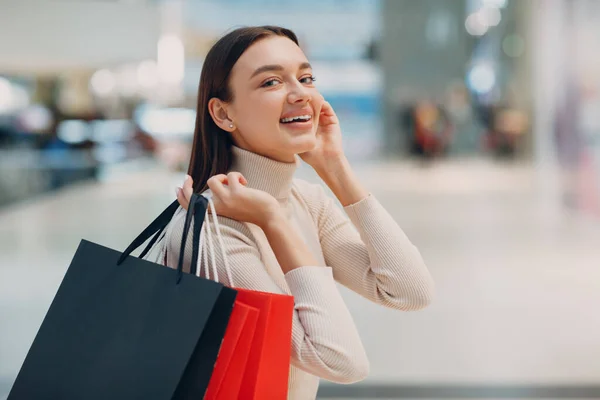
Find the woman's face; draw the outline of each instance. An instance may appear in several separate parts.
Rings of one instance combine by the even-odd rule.
[[[315,87],[311,67],[301,49],[287,37],[271,36],[256,42],[245,51],[233,67],[230,77],[230,85],[233,95],[233,101],[224,106],[228,117],[234,126],[232,134],[237,145],[248,150],[277,160],[289,162],[294,161],[294,155],[312,150],[316,143],[316,131],[323,99]]]

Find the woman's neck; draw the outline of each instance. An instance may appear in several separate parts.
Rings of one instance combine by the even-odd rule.
[[[262,155],[258,154],[237,146],[233,146],[232,150],[233,160],[232,167],[229,169],[233,172],[240,172],[248,180],[248,187],[264,191],[270,194],[280,201],[288,198],[291,190],[293,177],[297,168],[297,159],[295,156],[292,162],[284,162]]]

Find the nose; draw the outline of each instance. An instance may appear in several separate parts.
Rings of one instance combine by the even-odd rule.
[[[291,87],[288,93],[288,102],[291,104],[306,103],[311,100],[311,96],[309,90],[298,81],[293,87]]]

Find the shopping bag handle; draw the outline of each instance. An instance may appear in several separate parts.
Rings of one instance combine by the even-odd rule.
[[[179,283],[183,275],[183,267],[184,255],[187,242],[187,238],[193,217],[194,220],[192,244],[192,257],[190,267],[190,272],[195,273],[194,269],[197,263],[200,243],[200,234],[207,209],[208,201],[205,197],[196,193],[193,193],[190,199],[186,215],[181,243],[177,268],[177,283]]]
[[[211,231],[209,212],[207,210],[202,229],[206,232],[200,237],[199,244],[199,251],[203,258],[205,269],[205,278],[211,280],[209,264],[211,264],[213,273],[213,280],[219,283],[218,270],[216,263],[215,252]],[[200,195],[205,197],[210,211],[212,215],[217,237],[221,251],[223,264],[227,277],[229,287],[234,288],[233,275],[230,267],[226,249],[217,215],[216,208],[213,199],[212,191],[208,190]],[[197,263],[197,259],[193,258],[192,263],[191,273],[196,273],[197,276],[201,277],[201,272]],[[207,254],[210,249],[210,262]]]
[[[140,253],[139,258],[143,259],[151,250],[157,241],[160,240],[161,235],[168,224],[168,221],[166,225],[165,223],[156,233],[152,238],[144,250]],[[203,220],[199,214],[194,214],[194,218],[199,226],[202,226]],[[193,265],[193,271],[190,273],[195,273],[195,265]],[[194,243],[199,242],[199,238],[197,238]],[[196,197],[194,201],[199,201]],[[201,233],[196,232],[198,236]]]
[[[119,265],[134,251],[145,242],[153,235],[158,232],[158,234],[153,237],[153,240],[144,251],[146,253],[156,241],[162,232],[171,220],[180,205],[177,200],[172,203],[146,228],[133,241],[122,254],[116,264]]]
[[[192,264],[194,270],[197,263],[200,238],[200,234],[208,204],[208,200],[203,196],[193,193],[190,200],[186,215],[177,269],[177,283],[180,282],[183,272],[183,264],[185,247],[192,218],[194,218]],[[153,237],[139,257],[142,258],[149,252],[173,217],[179,207],[179,203],[177,200],[172,203],[139,235],[133,241],[122,254],[116,263],[119,265],[134,251],[151,237]]]
[[[153,247],[157,241],[160,237],[167,225],[163,225],[160,229],[152,238],[144,250],[140,253],[139,258],[143,259]],[[202,215],[198,213],[194,213],[195,226],[202,227],[205,219]],[[194,230],[194,235],[193,243],[199,244],[200,240],[199,234],[201,235],[200,229],[196,229],[198,230]],[[196,265],[197,257],[193,257],[194,263],[192,264],[190,273],[195,274],[196,272]],[[194,198],[194,202],[203,201],[197,197],[205,197],[208,199],[210,199],[203,194]],[[208,205],[210,205],[211,200],[208,200]],[[202,209],[207,209],[203,204]],[[197,248],[196,244],[194,248]]]

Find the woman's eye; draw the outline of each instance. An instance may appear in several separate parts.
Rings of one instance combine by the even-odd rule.
[[[314,76],[309,76],[305,77],[300,80],[302,82],[300,83],[310,84],[314,83],[316,81],[316,77]]]
[[[278,80],[274,79],[271,79],[263,83],[262,87],[269,87],[273,86],[278,83]]]

